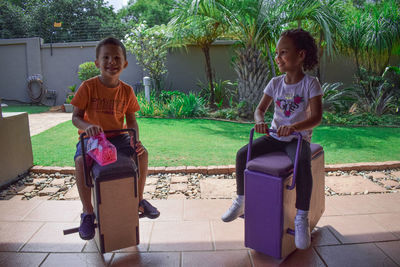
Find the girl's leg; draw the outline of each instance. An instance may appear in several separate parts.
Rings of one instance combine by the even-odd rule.
[[[237,194],[237,198],[233,200],[233,202],[231,206],[225,213],[221,218],[224,222],[229,222],[234,220],[239,216],[243,215],[244,211],[244,171],[246,167],[247,153],[248,144],[240,149],[237,153],[236,162],[236,172]],[[279,141],[277,141],[271,137],[263,136],[254,140],[252,146],[252,150],[251,159],[264,154],[282,149],[282,146]]]
[[[296,184],[296,203],[297,213],[295,219],[295,243],[297,248],[302,249],[306,249],[310,246],[311,242],[311,238],[310,229],[308,218],[308,212],[310,204],[312,189],[311,155],[310,144],[302,139],[302,148],[301,153],[299,157],[299,162],[297,171]],[[297,145],[297,140],[295,140],[286,145],[286,151],[294,163],[296,151]]]
[[[280,142],[273,138],[268,136],[263,136],[254,140],[252,144],[252,148],[251,159],[252,159],[261,155],[276,151],[278,151],[282,149]],[[248,145],[244,145],[237,153],[236,160],[236,177],[237,191],[237,195],[244,195],[244,172],[246,165]]]
[[[311,155],[310,144],[306,141],[302,139],[302,147],[298,165],[296,181],[296,208],[302,210],[308,211],[309,210],[312,188],[312,183],[311,160]],[[294,164],[296,154],[297,144],[297,139],[296,139],[286,144],[286,152],[293,162]]]

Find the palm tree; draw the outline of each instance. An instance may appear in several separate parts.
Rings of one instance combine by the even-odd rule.
[[[336,27],[338,23],[334,12],[331,12],[331,7],[338,1],[332,0],[327,4],[323,2],[315,0],[307,0],[303,1],[297,0],[277,0],[273,1],[259,0],[229,1],[222,1],[226,9],[227,15],[230,19],[231,26],[240,46],[236,49],[237,59],[235,63],[235,70],[238,75],[238,82],[239,100],[242,104],[240,114],[245,117],[252,118],[254,108],[261,96],[262,92],[269,80],[271,73],[275,76],[271,49],[279,37],[279,35],[283,28],[292,22],[300,22],[303,20],[310,20],[320,27],[322,34],[327,45],[327,50],[331,53],[333,49],[332,29]]]
[[[205,56],[206,74],[210,89],[209,105],[215,108],[215,96],[213,82],[213,74],[210,57],[210,48],[213,42],[218,38],[224,35],[227,29],[227,26],[225,14],[221,10],[221,6],[219,2],[215,0],[181,0],[176,2],[173,12],[174,16],[169,25],[173,28],[173,37],[171,43],[172,46],[184,46],[192,44],[198,45],[202,50]]]

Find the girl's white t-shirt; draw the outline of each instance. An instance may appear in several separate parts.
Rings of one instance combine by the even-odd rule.
[[[294,123],[302,121],[310,117],[311,113],[310,111],[309,100],[314,97],[323,94],[319,81],[306,73],[302,80],[295,84],[286,84],[284,80],[285,75],[272,78],[264,90],[264,94],[268,95],[273,98],[275,106],[273,119],[271,125],[272,129],[276,130],[283,125],[290,125]],[[301,131],[303,138],[309,142],[311,141],[312,133],[312,129]],[[271,136],[282,141],[290,141],[295,137],[293,136],[279,137],[275,134],[271,132]]]

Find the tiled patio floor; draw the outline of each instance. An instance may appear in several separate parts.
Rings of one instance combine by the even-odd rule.
[[[141,244],[137,247],[129,248],[100,256],[93,241],[88,242],[81,240],[77,234],[63,236],[62,230],[79,225],[80,201],[26,201],[16,200],[0,201],[0,266],[163,266],[211,266],[324,266],[400,266],[400,193],[331,197],[326,197],[326,211],[313,235],[312,247],[305,251],[296,251],[282,262],[248,249],[243,246],[244,228],[243,220],[239,219],[231,223],[221,223],[220,216],[230,204],[230,200],[153,200],[152,203],[158,207],[162,215],[156,220],[143,219],[140,223],[140,232]]]

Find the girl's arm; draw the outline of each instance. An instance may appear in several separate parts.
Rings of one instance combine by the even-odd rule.
[[[136,138],[137,142],[136,151],[137,155],[139,156],[143,154],[145,150],[140,141],[139,136],[139,129],[135,115],[135,113],[128,113],[124,116],[126,117],[126,122],[127,128],[132,128],[135,130],[136,134]],[[133,146],[133,144],[131,141],[131,145]]]
[[[267,133],[268,131],[268,126],[264,121],[264,116],[266,111],[270,105],[272,101],[272,97],[266,94],[263,94],[263,96],[256,109],[254,113],[255,127],[255,131],[259,133]]]
[[[322,95],[318,95],[310,99],[310,104],[311,116],[307,119],[303,121],[292,124],[293,125],[283,126],[279,127],[278,132],[277,131],[278,136],[287,136],[291,134],[295,131],[301,131],[314,128],[315,127],[320,124],[320,123],[322,119]]]

